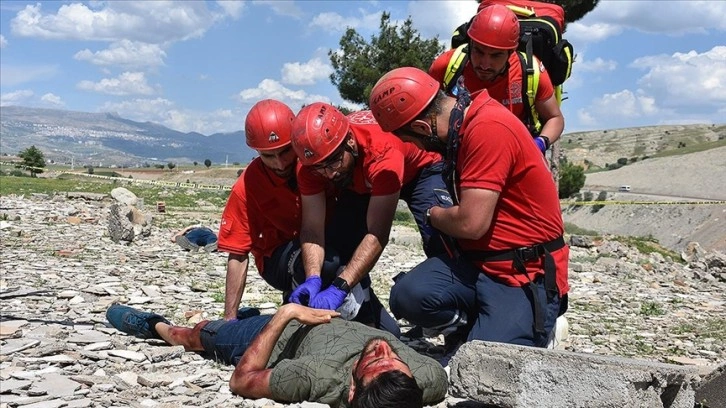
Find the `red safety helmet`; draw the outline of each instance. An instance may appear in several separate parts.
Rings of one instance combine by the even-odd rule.
[[[430,104],[440,89],[440,85],[435,79],[425,72],[417,68],[411,67],[402,67],[391,70],[381,77],[372,89],[369,100],[370,109],[382,129],[387,132],[395,131],[413,120]]]
[[[467,32],[468,36],[475,42],[492,48],[501,49],[516,49],[519,43],[519,36],[520,30],[518,18],[515,13],[505,6],[497,4],[486,7],[477,14],[472,21]]]
[[[245,122],[245,126],[246,142],[249,147],[258,150],[271,150],[285,146],[291,142],[292,123],[295,116],[292,110],[285,104],[276,100],[268,99],[257,102],[248,113]]]
[[[350,128],[348,119],[337,109],[329,104],[318,102],[304,107],[295,118],[292,125],[292,145],[299,159],[303,165],[313,165],[322,162],[342,144]]]

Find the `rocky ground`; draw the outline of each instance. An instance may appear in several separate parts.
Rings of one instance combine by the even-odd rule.
[[[232,369],[174,347],[161,346],[157,341],[142,341],[118,332],[107,324],[104,313],[109,304],[120,302],[165,315],[177,324],[191,325],[204,318],[215,318],[221,315],[226,255],[222,253],[186,253],[168,240],[175,229],[194,221],[211,222],[219,214],[156,213],[150,236],[125,245],[112,242],[108,232],[109,201],[70,200],[61,195],[52,197],[38,195],[30,197],[0,196],[0,241],[2,245],[2,272],[0,284],[0,407],[169,407],[196,406],[285,407],[268,400],[246,400],[229,394],[228,384]],[[726,256],[717,252],[706,252],[693,245],[684,254],[688,261],[682,263],[655,253],[643,254],[633,247],[608,238],[594,242],[575,236],[569,273],[570,285],[569,336],[562,346],[568,350],[606,355],[616,355],[680,364],[698,365],[704,374],[726,361]],[[392,234],[391,241],[372,273],[375,289],[385,304],[392,277],[424,260],[415,229],[397,225]],[[268,287],[253,269],[249,275],[248,287],[242,303],[272,312],[279,303],[280,294]],[[441,339],[408,341],[413,348],[435,357],[442,357]],[[293,407],[314,407],[322,405],[309,403],[287,405]],[[439,408],[454,402],[448,398]]]

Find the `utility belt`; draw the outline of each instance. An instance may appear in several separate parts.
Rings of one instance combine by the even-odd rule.
[[[561,236],[551,241],[522,248],[488,251],[471,250],[473,251],[463,251],[464,258],[470,261],[485,262],[504,261],[511,260],[516,271],[527,276],[525,263],[531,261],[537,260],[544,256],[544,285],[548,304],[554,297],[559,295],[556,279],[556,266],[551,253],[564,247],[565,243],[564,238]],[[534,303],[535,330],[544,334],[544,323],[543,306],[540,301],[537,288],[532,285],[533,281],[529,280]]]

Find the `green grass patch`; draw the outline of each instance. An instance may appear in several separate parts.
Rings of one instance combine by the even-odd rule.
[[[674,148],[649,155],[652,158],[673,156],[686,154],[699,152],[726,146],[726,138],[721,140],[713,141],[696,144],[691,144],[681,148]]]
[[[220,292],[215,292],[211,294],[211,298],[215,301],[213,302],[223,303],[225,299],[225,297],[224,293]]]
[[[673,251],[666,248],[659,244],[658,240],[651,236],[642,237],[620,236],[616,236],[611,239],[634,247],[642,254],[658,253],[666,258],[670,257],[675,262],[685,264],[680,255]]]
[[[598,237],[599,233],[596,231],[582,228],[572,223],[565,222],[565,232],[571,235],[582,235],[587,236]]]
[[[661,316],[665,314],[665,312],[661,305],[657,302],[650,301],[648,302],[644,302],[641,306],[640,310],[640,314],[646,316]]]
[[[688,322],[684,322],[674,327],[669,331],[673,334],[682,335],[694,335],[699,338],[712,338],[722,343],[726,342],[726,317],[710,317],[710,318],[700,321],[689,320]]]
[[[6,195],[13,194],[20,195],[37,193],[53,195],[57,193],[74,192],[81,192],[109,194],[115,187],[123,187],[134,193],[138,197],[143,199],[147,206],[155,205],[156,201],[165,201],[167,208],[194,208],[199,211],[199,201],[208,203],[221,210],[225,206],[229,192],[224,190],[194,190],[194,194],[188,194],[188,188],[164,187],[150,185],[129,183],[130,179],[109,180],[97,179],[81,179],[75,176],[64,176],[57,178],[38,178],[4,176],[0,178],[0,195]]]
[[[405,225],[407,226],[416,227],[416,224],[412,214],[406,210],[397,210],[394,216],[393,224],[398,225]]]

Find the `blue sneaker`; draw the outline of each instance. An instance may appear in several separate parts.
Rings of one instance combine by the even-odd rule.
[[[168,324],[172,324],[168,320],[155,313],[143,312],[130,307],[118,304],[114,304],[106,311],[106,317],[113,327],[120,331],[142,339],[159,338],[152,329],[151,323],[155,324],[160,321]]]

